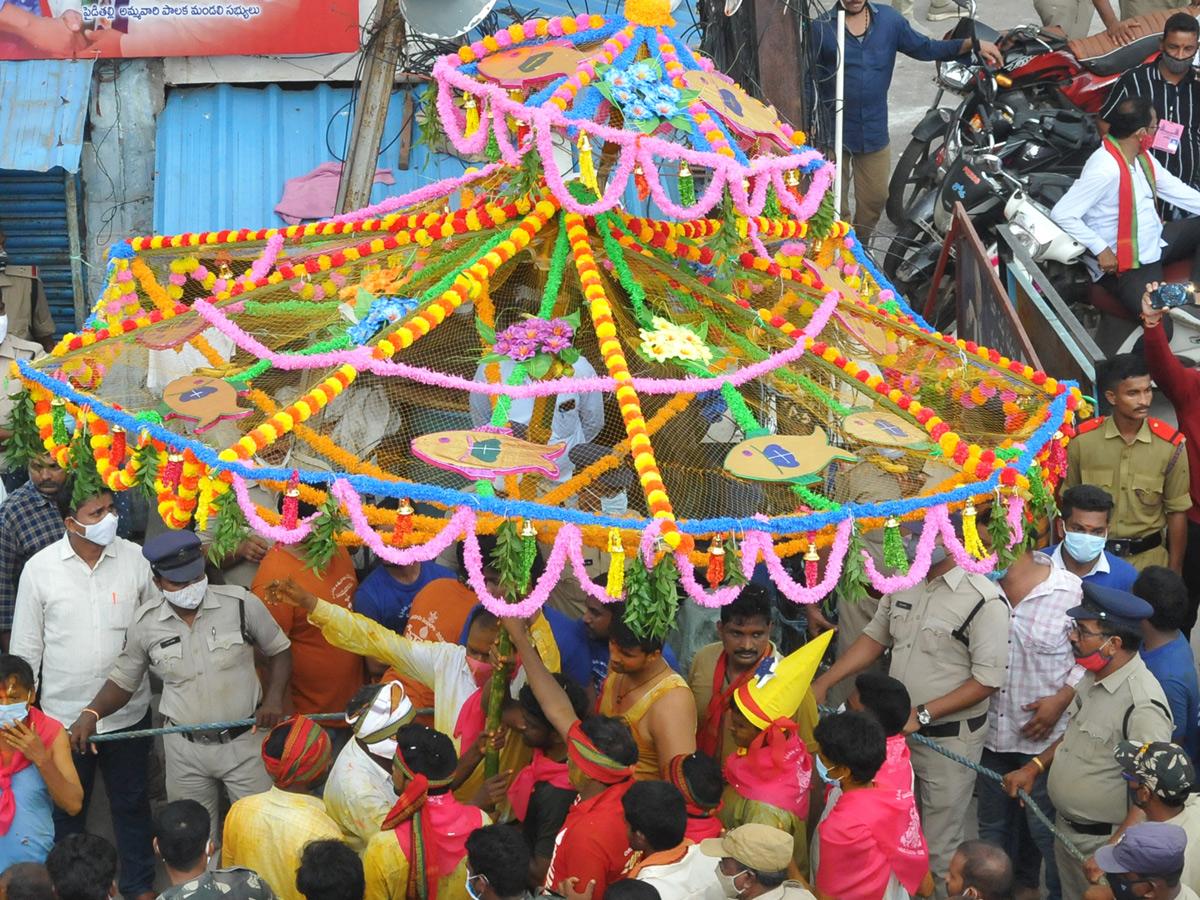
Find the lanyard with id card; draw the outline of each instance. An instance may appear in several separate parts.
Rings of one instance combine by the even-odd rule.
[[[1178,151],[1183,130],[1183,125],[1160,118],[1151,149],[1162,151],[1169,154],[1174,154]]]

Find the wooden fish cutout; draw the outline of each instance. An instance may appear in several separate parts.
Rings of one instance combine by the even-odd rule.
[[[843,420],[842,427],[847,435],[868,444],[892,447],[919,447],[929,443],[929,437],[919,426],[890,411],[882,411],[868,408],[851,411]]]
[[[552,478],[558,478],[559,469],[554,461],[566,452],[567,444],[541,445],[517,438],[507,431],[461,430],[440,432],[412,439],[411,446],[414,454],[429,464],[455,472],[469,478],[489,478],[531,472],[539,473]]]
[[[785,482],[804,485],[820,481],[820,475],[834,458],[855,462],[858,458],[854,453],[829,446],[826,431],[816,427],[810,435],[770,435],[751,438],[735,445],[725,458],[724,467],[732,475],[749,480],[771,482]]]
[[[204,432],[222,420],[240,418],[251,414],[252,410],[238,407],[239,390],[233,384],[221,379],[194,373],[174,379],[164,390],[163,402],[169,411],[165,418],[179,418],[196,422],[195,432],[199,434]]]

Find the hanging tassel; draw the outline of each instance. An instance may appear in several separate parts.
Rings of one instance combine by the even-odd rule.
[[[499,161],[501,157],[500,151],[494,128],[489,127],[488,133],[488,137],[485,149],[485,153],[490,163],[495,163]]]
[[[1052,480],[1056,482],[1066,475],[1067,462],[1066,451],[1064,445],[1064,436],[1061,431],[1057,431],[1050,445],[1046,466]]]
[[[120,468],[124,463],[127,451],[127,443],[126,430],[115,424],[112,428],[112,441],[109,451],[109,462],[115,468]]]
[[[609,529],[607,551],[610,555],[606,592],[609,597],[615,599],[620,599],[623,593],[624,585],[626,559],[619,529],[615,527]]]
[[[782,212],[776,192],[773,185],[769,185],[767,191],[763,209],[763,216],[770,218],[778,218],[782,216]]]
[[[522,555],[521,559],[522,571],[522,594],[529,590],[532,569],[537,555],[537,531],[531,519],[525,519],[520,535],[522,539]]]
[[[815,533],[810,532],[807,537],[808,549],[804,555],[805,573],[805,579],[806,587],[811,588],[815,586],[818,582],[818,577],[819,573],[818,568],[820,558],[815,545]]]
[[[650,192],[649,185],[643,170],[642,166],[640,162],[635,164],[634,171],[634,180],[639,200],[644,201],[648,199]]]
[[[399,507],[390,541],[393,546],[405,546],[413,532],[413,518],[414,510],[407,500],[404,500]]]
[[[168,490],[175,490],[179,485],[182,476],[183,462],[184,456],[180,453],[172,452],[167,455],[167,460],[164,470],[162,480],[164,487]]]
[[[472,94],[464,92],[464,102],[463,106],[465,113],[465,120],[464,135],[468,137],[472,135],[478,130],[480,122],[478,107],[476,102]]]
[[[685,206],[691,206],[695,205],[694,180],[689,166],[685,161],[681,161],[679,167],[679,190],[681,205]]]
[[[60,397],[56,397],[51,400],[52,424],[52,431],[54,443],[59,446],[66,446],[69,442],[70,436],[67,430],[65,421],[66,413],[66,401]]]
[[[984,559],[988,554],[979,536],[976,519],[976,509],[972,503],[968,503],[963,510],[963,542],[965,551],[976,559]]]
[[[599,194],[597,177],[594,165],[592,146],[587,134],[581,130],[580,137],[577,143],[579,154],[579,164],[580,182],[595,194]]]
[[[297,528],[299,497],[299,479],[298,470],[293,469],[288,481],[284,497],[282,513],[282,524],[285,529],[291,530]]]
[[[794,170],[786,170],[783,177],[785,186],[790,194],[799,202],[801,199],[799,189],[799,174]]]
[[[709,550],[709,556],[707,572],[707,578],[710,588],[717,589],[724,580],[725,574],[725,550],[720,535],[716,535],[713,540]]]
[[[207,475],[199,480],[200,488],[197,507],[195,513],[195,520],[197,529],[202,532],[206,530],[214,495],[213,480]]]
[[[885,524],[883,547],[884,553],[884,560],[887,566],[903,574],[908,574],[908,561],[900,531],[900,521],[894,517],[888,517]]]
[[[518,146],[519,144],[519,130],[524,123],[514,118],[508,119],[508,127],[511,132],[518,135]],[[509,99],[518,104],[523,103],[523,92],[519,89],[509,89]]]

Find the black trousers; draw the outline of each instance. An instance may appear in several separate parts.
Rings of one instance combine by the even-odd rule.
[[[1148,283],[1164,281],[1163,269],[1165,265],[1184,259],[1191,259],[1191,280],[1200,285],[1200,217],[1191,217],[1181,220],[1164,223],[1162,237],[1166,243],[1159,261],[1142,265],[1117,275],[1105,274],[1101,280],[1101,285],[1116,296],[1127,310],[1136,318],[1141,316],[1141,299]]]

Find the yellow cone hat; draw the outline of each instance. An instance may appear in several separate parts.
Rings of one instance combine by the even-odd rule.
[[[780,661],[766,657],[753,678],[735,692],[734,699],[741,712],[758,728],[765,729],[775,720],[792,716],[800,705],[814,678],[834,632],[830,629]]]

